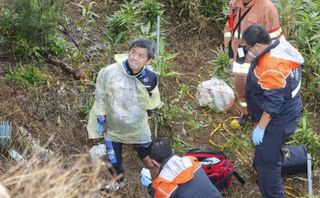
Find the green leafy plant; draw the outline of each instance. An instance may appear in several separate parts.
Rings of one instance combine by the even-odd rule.
[[[172,100],[169,103],[165,102],[163,107],[161,109],[161,115],[164,117],[160,119],[164,120],[162,119],[170,120],[182,118],[182,117],[184,114],[183,110],[176,105],[175,106],[175,101],[177,100]]]
[[[230,59],[226,50],[222,49],[222,47],[221,47],[211,51],[216,55],[214,59],[209,62],[212,66],[212,71],[211,76],[216,76],[224,80],[229,84],[232,84],[232,82],[230,74]]]
[[[49,77],[39,69],[33,65],[24,65],[18,64],[17,66],[10,70],[5,75],[5,79],[11,81],[12,81],[19,86],[24,87],[37,86],[43,84],[45,84],[49,79]]]
[[[157,17],[158,15],[162,16],[163,14],[163,9],[164,5],[161,3],[154,0],[143,0],[138,3],[138,8],[136,11],[136,16],[139,16],[141,22],[142,20],[143,24],[145,24],[150,22],[151,28],[152,26],[153,30],[157,22]]]
[[[79,105],[78,109],[77,107],[77,112],[80,118],[81,118],[81,123],[82,121],[85,125],[87,123],[89,116],[90,111],[94,103],[95,99],[93,96],[90,96],[88,100],[85,101],[85,103]]]
[[[8,40],[13,32],[12,33],[12,29],[14,22],[14,17],[12,14],[11,15],[9,10],[2,8],[0,11],[0,47],[4,49],[8,49],[9,45],[10,47],[10,43]]]
[[[63,5],[63,0],[15,0],[13,3],[13,7],[9,10],[2,10],[0,15],[5,17],[1,17],[0,22],[1,27],[0,36],[6,38],[5,42],[0,43],[2,47],[10,47],[15,55],[23,57],[28,57],[34,54],[48,52],[59,55],[55,53],[63,53],[63,50],[56,50],[57,46],[54,42],[57,35],[57,26]],[[63,45],[60,41],[59,45],[61,49]],[[55,47],[51,47],[51,45],[56,45]],[[51,50],[55,48],[52,52]]]
[[[205,127],[206,125],[201,121],[191,118],[186,121],[186,125],[189,127],[191,131],[195,132],[199,131]]]
[[[59,18],[60,11],[63,5],[63,1],[61,0],[56,1],[52,0],[15,0],[14,5],[15,9],[14,12],[17,16],[16,21],[15,30],[19,36],[26,39],[29,44],[45,47],[49,45],[48,40],[49,35],[52,36],[56,34],[56,28]]]
[[[107,18],[107,41],[110,45],[111,48],[113,48],[119,44],[127,42],[127,41],[140,36],[143,36],[153,40],[156,36],[156,30],[155,26],[157,21],[157,15],[162,15],[164,5],[154,0],[142,0],[138,2],[134,1],[126,1],[120,5],[120,9],[113,14]],[[161,21],[164,21],[163,17]]]
[[[83,53],[84,37],[85,34],[90,26],[95,23],[96,18],[100,18],[98,17],[100,16],[93,11],[93,6],[97,4],[95,1],[91,1],[86,5],[84,5],[80,3],[72,3],[77,6],[81,9],[81,13],[82,17],[78,22],[77,25],[80,29],[80,30],[79,49],[81,54]]]
[[[310,114],[308,111],[304,111],[300,120],[298,127],[290,139],[291,140],[287,143],[291,145],[305,144],[307,148],[308,152],[309,152],[314,156],[318,155],[320,153],[318,153],[320,149],[320,136],[315,132],[311,126],[311,124],[309,118]]]
[[[170,68],[174,66],[173,61],[176,57],[179,54],[177,53],[170,53],[166,51],[165,50],[165,41],[166,40],[162,39],[160,41],[160,55],[157,57],[156,57],[155,61],[152,62],[152,65],[156,68],[157,72],[160,77],[172,77],[176,75],[176,73],[171,71],[170,72]]]
[[[156,31],[155,31],[151,28],[151,24],[150,21],[146,24],[141,24],[140,27],[140,33],[142,36],[147,38],[151,40],[155,40],[157,35]]]
[[[181,17],[187,18],[191,19],[193,23],[197,24],[200,30],[201,29],[213,27],[217,27],[217,29],[222,29],[225,22],[223,19],[224,17],[223,11],[226,6],[228,5],[229,1],[230,0],[214,0],[216,1],[208,0],[169,0],[169,6],[175,10],[178,10],[177,14]]]
[[[112,15],[109,17],[107,17],[107,31],[108,29],[107,39],[112,46],[114,46],[119,43],[125,41],[133,30],[134,30],[134,21],[136,21],[137,17],[135,14],[136,13],[137,5],[134,0],[130,2],[126,1],[124,3],[120,5],[121,8]]]
[[[69,49],[64,38],[60,36],[56,35],[49,35],[47,39],[50,44],[48,47],[48,51],[53,54],[56,55],[61,56],[65,54]]]
[[[172,147],[174,150],[176,154],[181,155],[185,153],[187,152],[185,151],[192,149],[193,147],[192,145],[181,139],[183,138],[179,135],[175,135],[173,138]]]
[[[315,0],[277,0],[276,2],[278,7],[280,11],[280,15],[281,21],[284,31],[286,38],[297,47],[302,54],[305,60],[305,62],[302,67],[303,69],[303,85],[305,85],[303,88],[303,95],[306,99],[312,103],[320,100],[320,85],[319,81],[320,69],[320,54],[318,53],[320,49],[320,33],[319,29],[320,23],[320,6],[319,1]]]

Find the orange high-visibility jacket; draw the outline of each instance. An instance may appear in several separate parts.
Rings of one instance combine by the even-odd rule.
[[[181,158],[177,156],[173,156],[163,168],[160,173],[158,177],[154,180],[152,186],[155,190],[155,198],[165,198],[170,197],[171,193],[175,190],[177,189],[179,184],[182,184],[187,182],[193,178],[194,174],[201,166],[197,159],[194,157],[183,157]]]
[[[232,38],[232,46],[234,57],[234,61],[237,55],[237,51],[241,37],[242,32],[248,27],[253,24],[259,24],[265,27],[269,33],[271,38],[278,38],[283,37],[283,33],[280,25],[278,12],[277,9],[271,0],[252,0],[245,6],[241,0],[230,0],[229,9],[229,18],[225,26],[224,33],[224,44],[227,48],[233,32],[234,31],[234,35]],[[251,6],[251,8],[240,23],[240,35],[238,40],[239,31],[238,33],[238,28],[235,29],[236,24],[238,23],[240,11],[241,15],[247,11]]]
[[[181,157],[174,155],[164,162],[160,172],[158,176],[148,188],[149,193],[151,197],[156,198],[169,198],[173,197],[194,198],[203,197],[218,198],[222,198],[221,194],[215,186],[213,185],[204,171],[201,167],[201,165],[198,160],[194,157],[189,156]]]

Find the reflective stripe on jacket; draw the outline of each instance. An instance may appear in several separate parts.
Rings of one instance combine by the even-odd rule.
[[[194,157],[183,157],[173,156],[165,165],[161,171],[159,175],[153,182],[152,186],[155,190],[155,198],[167,198],[177,189],[179,184],[183,184],[186,183],[191,180],[194,176],[194,174],[201,166],[197,159]]]
[[[263,112],[270,114],[273,120],[279,119],[283,121],[289,121],[295,119],[299,116],[302,106],[301,98],[299,94],[301,85],[301,64],[303,64],[304,60],[300,53],[288,42],[284,39],[279,40],[274,40],[268,48],[252,62],[247,78],[246,93],[246,100],[249,108],[249,112],[255,121],[259,121]]]

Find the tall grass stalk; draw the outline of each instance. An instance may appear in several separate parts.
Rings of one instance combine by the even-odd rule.
[[[50,197],[54,198],[69,197],[88,197],[94,197],[98,196],[98,190],[106,184],[106,180],[100,177],[104,165],[99,163],[92,165],[85,155],[80,155],[78,156],[72,156],[68,158],[56,157],[45,163],[39,161],[38,159],[34,157],[28,160],[24,166],[19,165],[13,166],[3,175],[0,176],[1,184],[9,189],[9,194],[13,197],[19,198],[30,197]]]

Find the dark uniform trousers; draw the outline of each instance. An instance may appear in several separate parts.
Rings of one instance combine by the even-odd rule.
[[[257,177],[259,188],[263,198],[281,198],[285,197],[284,190],[282,183],[281,174],[281,170],[283,158],[283,155],[281,151],[281,148],[285,141],[293,132],[297,126],[298,119],[291,121],[276,121],[272,120],[266,128],[262,143],[256,147],[255,152],[254,165],[258,173]]]

